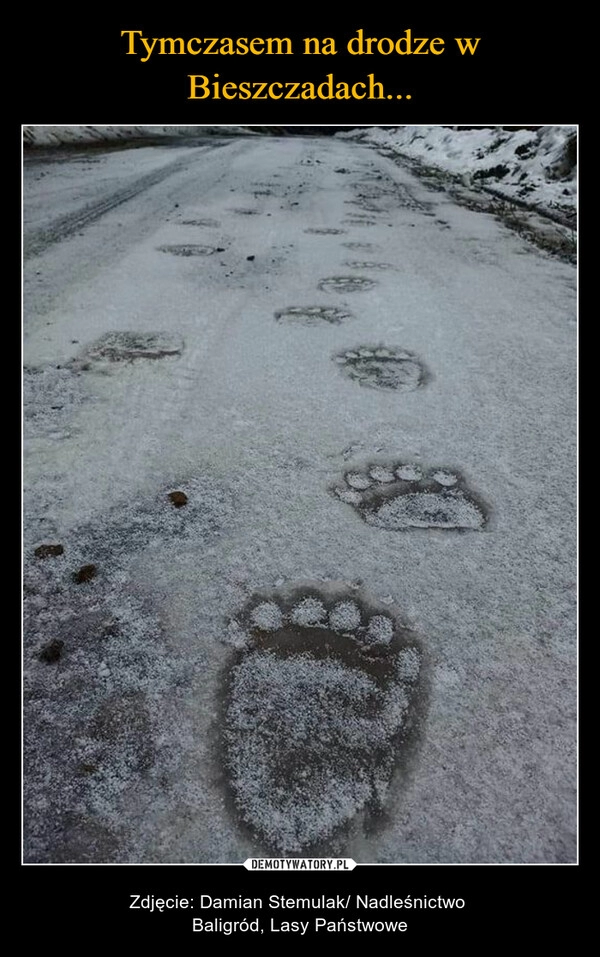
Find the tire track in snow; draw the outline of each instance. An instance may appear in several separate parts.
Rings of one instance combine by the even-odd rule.
[[[67,238],[78,230],[88,225],[108,212],[189,165],[189,158],[185,157],[176,161],[165,167],[147,174],[134,182],[75,211],[56,218],[48,225],[31,230],[30,236],[24,238],[23,253],[25,259],[38,255],[51,245]]]

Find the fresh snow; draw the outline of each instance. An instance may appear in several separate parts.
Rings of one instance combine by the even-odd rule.
[[[577,194],[576,165],[576,145],[577,129],[573,126],[548,126],[535,129],[472,128],[466,129],[438,126],[404,126],[388,128],[366,128],[336,134],[341,137],[359,140],[398,155],[458,176],[465,185],[492,188],[505,197],[539,207],[549,212],[574,212]]]
[[[26,147],[49,147],[79,145],[96,145],[116,143],[126,143],[133,140],[172,138],[178,137],[187,138],[202,135],[253,135],[246,127],[196,126],[56,126],[52,125],[40,126],[24,125],[23,130],[23,140]]]

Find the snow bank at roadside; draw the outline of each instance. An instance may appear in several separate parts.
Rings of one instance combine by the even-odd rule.
[[[25,147],[50,147],[62,145],[124,141],[143,138],[169,137],[185,137],[203,135],[245,135],[250,133],[246,128],[238,126],[71,126],[32,126],[23,126],[23,142]]]
[[[438,169],[461,177],[466,185],[490,189],[509,198],[548,209],[574,209],[576,204],[577,175],[577,131],[575,126],[544,126],[537,129],[506,130],[500,127],[463,129],[442,126],[363,127],[336,135],[343,138],[355,139],[419,162],[430,168]]]

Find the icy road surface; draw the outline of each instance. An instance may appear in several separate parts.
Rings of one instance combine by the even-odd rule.
[[[25,859],[30,862],[239,862],[250,856],[342,853],[360,862],[570,862],[575,860],[575,729],[574,538],[575,458],[575,268],[534,249],[488,214],[462,208],[368,146],[327,138],[254,138],[185,146],[74,153],[26,161],[24,174],[25,654]]]

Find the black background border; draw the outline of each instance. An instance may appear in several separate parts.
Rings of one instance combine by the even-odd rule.
[[[20,124],[79,125],[275,124],[380,125],[419,124],[472,125],[545,125],[582,124],[583,54],[575,32],[556,22],[532,25],[518,23],[518,11],[493,9],[485,18],[479,7],[472,15],[461,9],[454,18],[401,10],[400,14],[329,17],[324,9],[311,13],[306,7],[269,19],[250,9],[241,18],[225,8],[219,17],[197,5],[193,14],[167,10],[159,17],[136,13],[81,10],[80,18],[68,13],[35,15],[21,27],[18,83],[21,93]],[[23,941],[70,944],[196,941],[210,947],[228,940],[220,935],[192,935],[190,911],[148,912],[129,910],[130,894],[195,897],[201,893],[268,897],[271,892],[293,897],[353,893],[461,897],[467,902],[463,911],[412,911],[407,918],[410,930],[398,936],[401,945],[425,943],[543,945],[573,932],[581,878],[579,865],[413,865],[361,866],[346,874],[249,873],[240,865],[22,865],[20,842],[13,863],[24,914],[19,923]],[[332,71],[338,80],[362,80],[370,72],[392,92],[411,93],[411,101],[188,101],[188,73],[216,73],[222,81],[322,80]],[[145,36],[289,36],[298,52],[304,36],[336,37],[341,51],[334,57],[213,57],[208,68],[201,57],[161,56],[144,63],[129,55],[121,30],[142,29]],[[440,57],[350,57],[342,52],[344,44],[361,26],[367,36],[399,37],[409,27],[415,36],[444,37],[448,52]],[[458,56],[454,36],[482,37],[475,57]],[[321,935],[316,940],[335,946],[372,935]],[[364,919],[403,919],[400,911],[363,912]],[[273,941],[248,934],[229,938],[237,944]],[[305,938],[276,935],[274,943],[301,943]],[[292,913],[265,911],[263,917],[295,919]],[[333,920],[345,915],[328,912]]]

